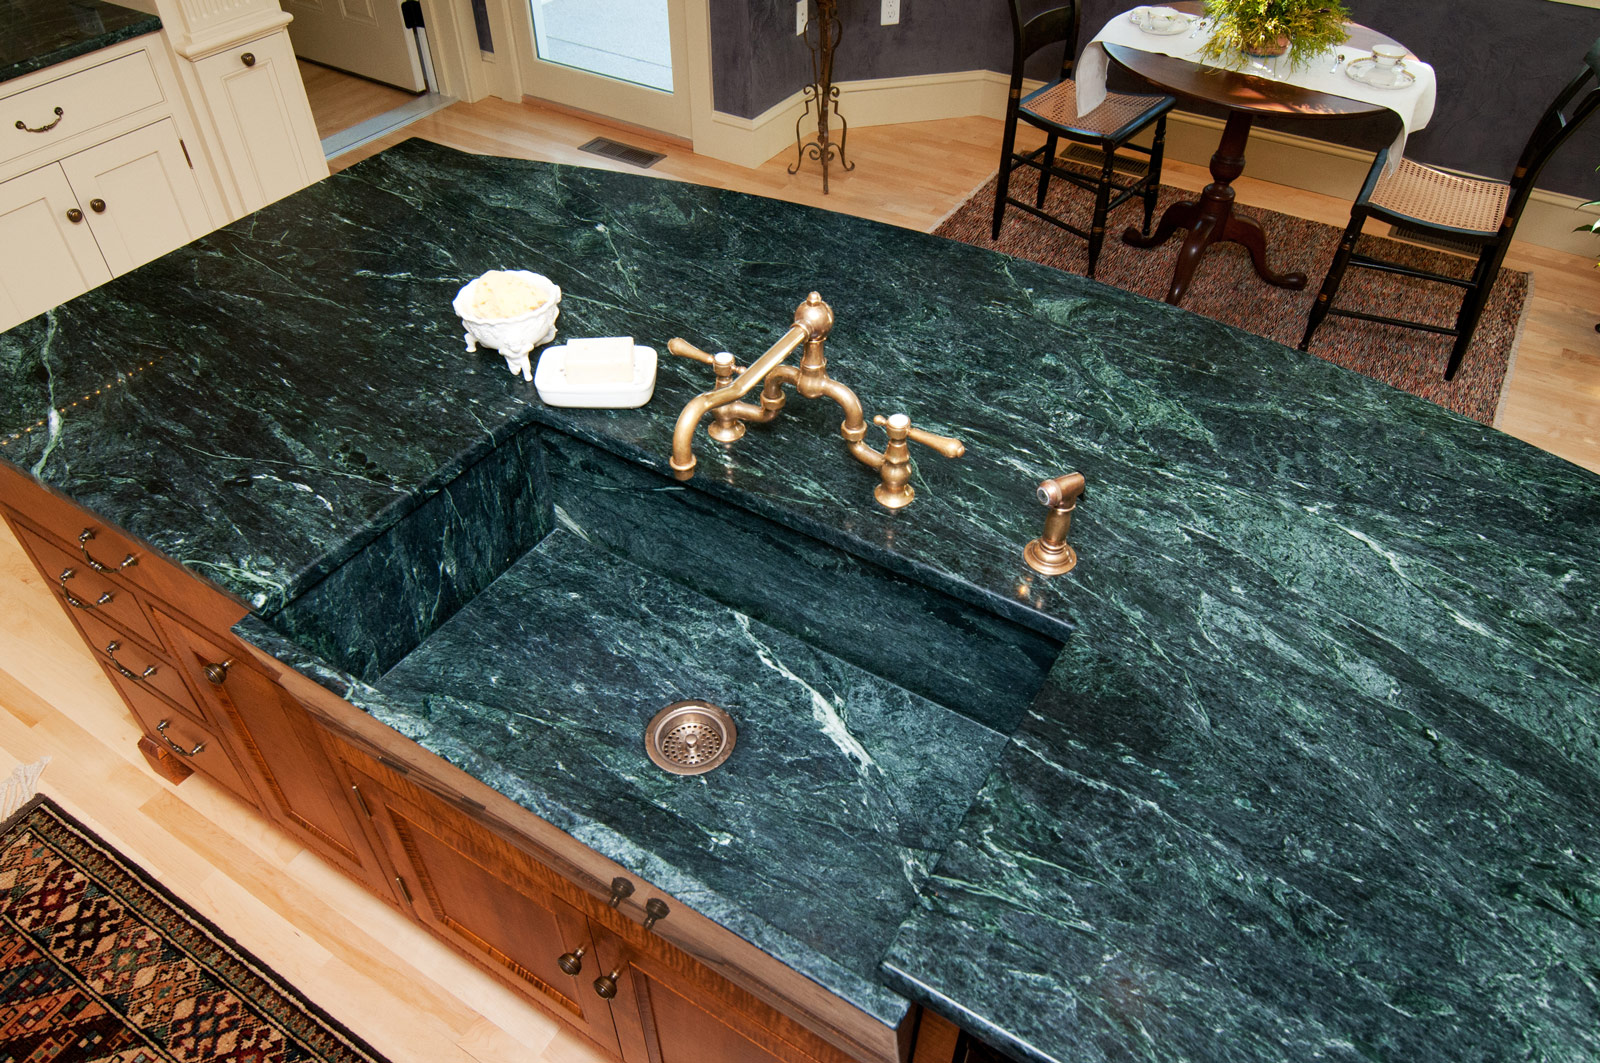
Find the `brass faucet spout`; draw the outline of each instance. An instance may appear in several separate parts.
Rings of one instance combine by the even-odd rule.
[[[697,462],[692,450],[693,436],[699,422],[709,411],[736,401],[760,384],[771,371],[799,346],[812,336],[809,328],[797,321],[777,342],[747,368],[726,385],[695,396],[682,409],[675,424],[670,465],[677,480],[691,479]]]

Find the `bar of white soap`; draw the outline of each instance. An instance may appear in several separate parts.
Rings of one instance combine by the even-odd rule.
[[[632,336],[568,339],[564,369],[567,383],[575,387],[588,387],[626,384],[634,378],[634,341]]]

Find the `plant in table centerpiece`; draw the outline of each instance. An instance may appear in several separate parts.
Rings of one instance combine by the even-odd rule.
[[[1230,66],[1242,66],[1250,56],[1278,56],[1288,50],[1292,67],[1300,68],[1345,41],[1348,12],[1339,0],[1206,0],[1205,15],[1213,21],[1211,35],[1200,55]]]

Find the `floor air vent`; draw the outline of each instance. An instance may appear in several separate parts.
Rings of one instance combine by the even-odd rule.
[[[1476,259],[1482,246],[1479,242],[1445,236],[1423,229],[1402,224],[1391,225],[1390,234],[1393,238]]]
[[[648,168],[665,158],[664,154],[647,151],[618,142],[605,137],[598,137],[581,146],[580,150],[642,168]]]

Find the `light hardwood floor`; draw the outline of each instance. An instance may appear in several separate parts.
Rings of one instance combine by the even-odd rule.
[[[50,755],[41,787],[394,1060],[575,1063],[603,1058],[598,1052],[378,902],[198,776],[174,789],[148,772],[134,746],[139,731],[10,533],[0,529],[0,769]],[[649,174],[773,196],[928,230],[990,176],[998,151],[999,123],[977,118],[852,130],[849,145],[858,170],[834,177],[831,196],[822,197],[814,171],[789,176],[787,153],[752,171],[693,156],[684,146],[553,110],[492,100],[449,108],[338,163],[341,167],[408,135],[420,135],[469,151],[627,169],[576,149],[599,131],[669,154]],[[1600,471],[1600,338],[1592,328],[1600,313],[1600,280],[1587,260],[1519,245],[1509,264],[1535,272],[1534,298],[1501,427],[1537,445]],[[1343,225],[1347,204],[1243,178],[1237,185],[1241,201]],[[1174,164],[1167,169],[1171,183],[1197,189],[1208,179],[1202,169]]]
[[[301,59],[297,64],[311,107],[318,137],[323,139],[398,107],[415,99],[415,94]]]

